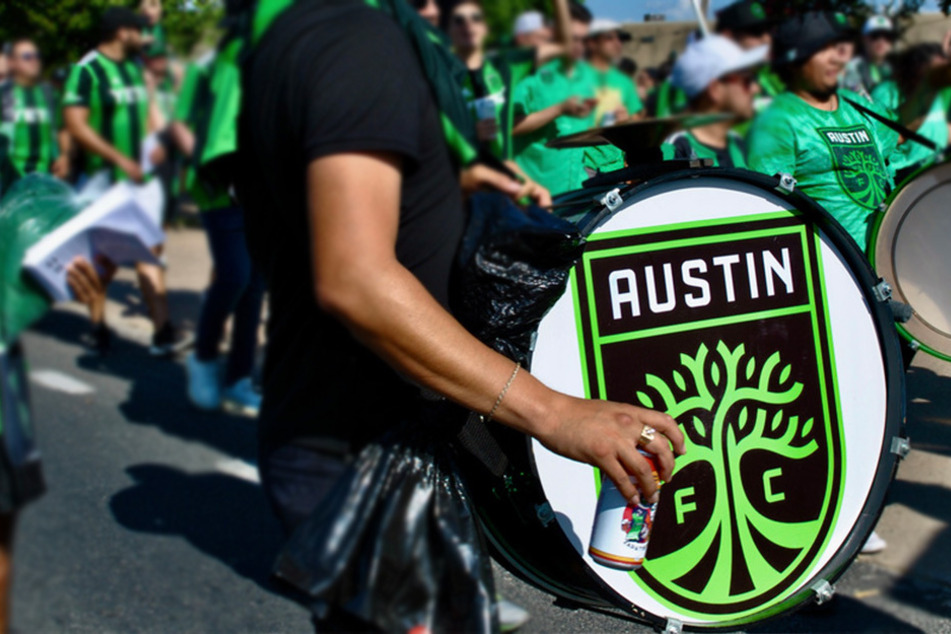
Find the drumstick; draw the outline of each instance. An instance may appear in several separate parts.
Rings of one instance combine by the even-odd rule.
[[[701,0],[692,0],[692,4],[698,20],[700,30],[703,37],[707,37],[710,33],[708,25],[705,16],[701,7]]]

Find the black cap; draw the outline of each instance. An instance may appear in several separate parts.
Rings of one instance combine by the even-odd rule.
[[[716,12],[717,25],[717,31],[749,31],[769,28],[773,23],[768,17],[763,3],[756,0],[740,0]]]
[[[141,30],[150,26],[148,19],[144,16],[124,7],[113,6],[106,9],[102,15],[100,23],[100,30],[102,35],[107,38],[113,36],[120,28],[133,28]]]
[[[772,60],[774,65],[779,66],[803,62],[832,43],[844,40],[848,37],[835,18],[834,14],[814,11],[790,17],[780,24],[773,35],[772,50]]]

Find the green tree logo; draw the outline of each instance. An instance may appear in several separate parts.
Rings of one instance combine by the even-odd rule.
[[[849,175],[845,177],[849,192],[859,203],[869,207],[876,207],[886,198],[888,177],[878,156],[872,152],[861,149],[855,149],[845,154],[842,159],[842,165],[850,171]]]
[[[784,464],[795,470],[820,449],[817,439],[821,431],[812,412],[802,411],[803,383],[793,378],[793,368],[776,352],[762,360],[747,352],[743,343],[732,349],[720,340],[713,351],[702,343],[694,356],[680,354],[680,364],[667,380],[648,373],[635,395],[642,406],[664,410],[680,422],[687,440],[688,453],[679,459],[669,487],[675,491],[661,501],[674,507],[675,523],[686,523],[701,501],[690,499],[694,489],[678,483],[678,474],[707,462],[706,473],[713,474],[715,481],[708,523],[675,551],[648,558],[643,570],[666,587],[683,587],[691,599],[721,606],[761,594],[782,583],[820,535],[822,516],[777,518],[762,509],[784,501],[788,493],[778,486],[782,469],[765,468],[753,478],[741,465],[754,452],[766,457],[766,464]],[[676,528],[657,525],[655,532]]]

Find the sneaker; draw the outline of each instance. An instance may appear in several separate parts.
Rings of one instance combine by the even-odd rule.
[[[152,336],[152,343],[149,349],[149,353],[153,356],[160,357],[169,357],[188,348],[194,341],[194,337],[176,329],[170,321]]]
[[[225,410],[230,413],[252,417],[257,417],[259,412],[262,398],[260,394],[254,387],[250,377],[246,377],[225,388],[222,393],[222,405]]]
[[[522,607],[503,598],[498,597],[496,603],[496,609],[498,614],[501,632],[513,632],[526,624],[530,619],[530,613]]]
[[[866,541],[860,552],[862,554],[876,554],[881,552],[887,547],[887,542],[876,533],[873,531]]]
[[[187,381],[187,394],[190,401],[196,408],[205,411],[213,411],[221,408],[222,394],[219,377],[219,365],[217,360],[207,361],[200,361],[195,353],[190,353],[186,359]]]
[[[81,336],[80,341],[90,352],[99,356],[106,356],[111,348],[112,342],[112,332],[105,324],[93,325],[91,330]]]

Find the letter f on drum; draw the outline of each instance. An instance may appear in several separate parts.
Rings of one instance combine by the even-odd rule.
[[[687,487],[674,491],[674,504],[676,516],[676,521],[678,525],[683,524],[685,520],[685,515],[690,512],[698,510],[694,501],[685,502],[685,498],[692,497],[696,494],[694,487]]]

